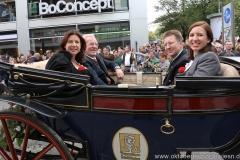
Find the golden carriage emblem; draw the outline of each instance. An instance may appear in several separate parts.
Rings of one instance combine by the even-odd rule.
[[[130,127],[123,127],[125,128],[121,128],[115,135],[112,142],[112,146],[115,158],[118,160],[124,159],[127,160],[137,159],[140,160],[146,160],[148,156],[148,145],[146,140],[143,134],[138,130],[134,128]]]

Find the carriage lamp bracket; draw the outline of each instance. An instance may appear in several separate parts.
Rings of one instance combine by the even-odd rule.
[[[174,133],[175,129],[174,126],[172,126],[167,118],[162,119],[161,121],[165,120],[165,124],[160,127],[161,132],[163,132],[165,134],[170,134]],[[170,132],[164,131],[164,128],[172,128],[172,132],[171,130]]]
[[[17,74],[19,75],[15,74],[14,77],[15,80],[18,80],[19,76],[23,77],[23,75],[21,74]]]

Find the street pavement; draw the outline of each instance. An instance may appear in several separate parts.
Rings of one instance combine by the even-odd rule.
[[[191,158],[192,156],[192,160],[224,160],[219,156],[220,155],[214,152],[193,152]],[[44,143],[40,143],[35,141],[31,141],[29,146],[32,148],[36,148],[38,150],[40,148],[37,148],[39,145],[44,145]],[[9,104],[5,102],[0,101],[0,110],[7,109],[9,108]],[[88,160],[84,158],[79,158],[81,159],[77,159],[80,160]],[[49,151],[52,152],[54,155],[54,150]],[[1,156],[0,159],[1,160],[2,160]],[[155,158],[158,159],[160,158]]]

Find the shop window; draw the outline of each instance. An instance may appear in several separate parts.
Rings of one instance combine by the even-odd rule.
[[[130,32],[124,32],[120,33],[109,33],[99,34],[95,34],[95,36],[99,44],[99,48],[103,49],[105,47],[108,45],[111,47],[111,50],[116,49],[120,46],[122,46],[129,45],[130,43]]]
[[[0,0],[0,22],[16,21],[16,13],[15,0]]]
[[[69,30],[74,29],[76,29],[76,26],[74,25],[72,26],[67,26],[52,28],[44,28],[34,29],[30,30],[30,38],[46,37],[62,36]]]
[[[94,33],[94,34],[98,33],[115,32],[119,32],[128,31],[130,30],[129,23],[130,22],[118,22],[116,23],[107,23],[101,24],[85,25],[79,25],[79,26],[81,33],[85,34]]]
[[[50,50],[54,52],[54,51],[58,50],[60,41],[61,41],[62,37],[55,37],[51,38],[44,38],[34,39],[30,39],[30,46],[31,50],[32,50],[38,53],[43,54],[47,51],[45,50]]]
[[[119,11],[128,10],[129,9],[128,4],[128,0],[116,0],[114,1],[115,5],[115,11]]]
[[[0,55],[9,54],[7,55],[12,56],[16,58],[18,55],[18,44],[17,40],[11,40],[2,42],[0,40]]]

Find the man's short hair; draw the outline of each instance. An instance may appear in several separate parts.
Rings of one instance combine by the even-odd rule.
[[[181,32],[177,30],[170,30],[166,32],[165,32],[163,36],[163,40],[164,39],[167,37],[174,35],[178,41],[183,41],[183,38]]]
[[[129,45],[124,46],[129,48],[129,50],[131,50],[131,49],[130,45]]]
[[[225,44],[228,42],[231,42],[232,44],[232,41],[228,40],[224,42],[226,43]]]
[[[217,47],[223,48],[222,44],[219,43],[214,46]]]
[[[34,55],[34,51],[30,50],[29,49],[29,53],[32,55]]]
[[[96,38],[94,34],[85,34],[82,36],[86,41],[86,38],[91,37]]]
[[[222,44],[223,43],[219,40],[215,40],[215,42]]]
[[[107,49],[110,53],[110,50],[107,46],[102,49]]]

